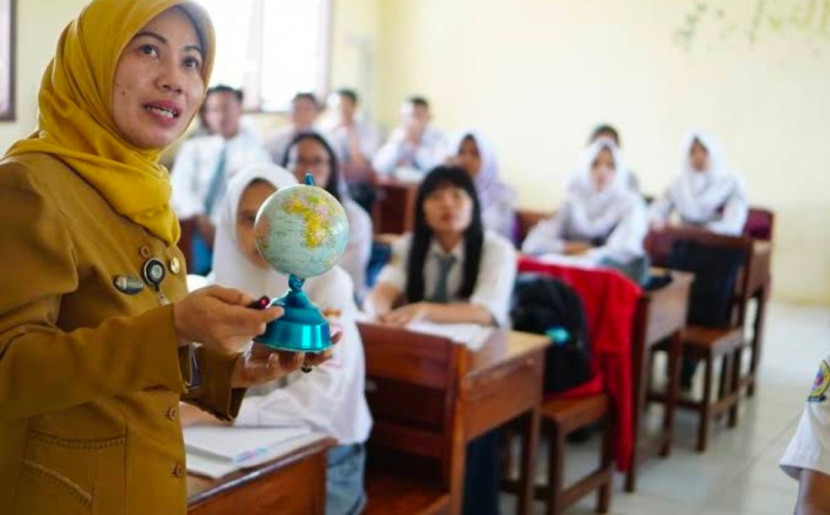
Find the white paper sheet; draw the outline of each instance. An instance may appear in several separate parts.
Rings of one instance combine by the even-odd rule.
[[[493,331],[492,327],[475,324],[439,324],[428,322],[416,322],[408,325],[406,329],[417,332],[445,337],[459,343],[463,344],[473,351],[479,350],[487,340]]]

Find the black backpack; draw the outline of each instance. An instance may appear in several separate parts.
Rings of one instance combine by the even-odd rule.
[[[523,274],[518,277],[514,292],[511,313],[512,323],[515,330],[547,335],[551,338],[552,344],[546,351],[543,393],[556,393],[568,390],[590,380],[591,376],[587,326],[584,306],[580,297],[571,287],[562,281],[548,276],[536,274]]]

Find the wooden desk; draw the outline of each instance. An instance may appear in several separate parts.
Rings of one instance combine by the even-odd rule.
[[[461,397],[465,443],[518,417],[516,428],[520,429],[522,437],[522,460],[520,468],[518,514],[530,514],[533,507],[533,491],[535,479],[535,468],[538,446],[545,348],[551,343],[548,338],[541,335],[499,330],[494,333],[480,350],[470,353],[469,369],[462,383]]]
[[[402,234],[411,230],[413,226],[415,201],[418,187],[418,183],[405,182],[383,175],[378,175],[374,183],[377,196],[377,200],[373,207],[373,225],[375,234]]]
[[[650,456],[658,453],[662,456],[669,456],[671,449],[675,402],[677,395],[679,374],[678,365],[682,350],[682,332],[686,324],[689,297],[693,274],[675,271],[661,270],[653,270],[653,275],[672,274],[673,281],[659,290],[644,292],[638,300],[632,331],[632,379],[634,408],[632,415],[634,442],[631,465],[627,474],[625,487],[628,492],[632,492],[636,489],[637,469],[638,465]],[[664,340],[669,340],[668,374],[669,378],[662,430],[659,435],[651,439],[641,438],[641,425],[643,413],[646,405],[647,389],[651,372],[649,355],[651,347]]]
[[[379,419],[411,421],[411,426],[384,433],[384,438],[394,439],[394,448],[415,456],[438,455],[447,464],[445,485],[449,496],[449,514],[461,513],[467,444],[474,439],[515,419],[523,437],[518,513],[529,514],[532,508],[532,494],[538,439],[544,358],[544,351],[549,342],[544,336],[495,329],[481,349],[474,352],[463,348],[457,363],[456,382],[441,388],[441,394],[449,397],[432,397],[426,392],[420,394],[402,393],[400,388],[376,387],[375,397],[386,390],[382,400],[377,398]],[[442,366],[456,366],[438,359],[430,360],[428,356],[408,359],[396,368],[382,367],[383,355],[389,348],[406,349],[427,349],[426,341],[430,340],[434,349],[436,339],[455,349],[463,345],[442,337],[432,336],[374,324],[360,323],[360,329],[366,351],[367,369],[375,368],[378,379],[397,381],[415,374],[419,377],[436,377],[437,389],[447,371],[436,369]],[[426,421],[442,420],[445,402],[452,406],[451,430],[432,435],[425,431]],[[383,444],[374,433],[369,443]],[[437,446],[442,449],[439,454],[428,451]],[[376,429],[384,424],[384,420],[376,420]]]
[[[303,515],[310,514],[323,515],[325,506],[325,483],[327,462],[326,451],[335,444],[334,439],[322,437],[286,455],[258,467],[237,472],[218,479],[214,479],[193,475],[187,476],[188,513],[192,515],[224,515],[233,514],[256,515],[290,514]]]
[[[737,378],[739,390],[746,387],[748,397],[753,396],[757,379],[757,373],[762,353],[766,309],[771,291],[771,270],[772,242],[756,240],[753,243],[747,289],[750,299],[755,299],[757,305],[754,319],[750,322],[753,328],[751,340],[748,345],[751,349],[751,354],[748,374]],[[742,317],[746,317],[747,305],[742,308]]]

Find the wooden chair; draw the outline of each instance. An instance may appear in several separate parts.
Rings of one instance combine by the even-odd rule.
[[[760,207],[750,207],[749,210],[747,220],[744,227],[743,235],[757,240],[766,241],[772,241],[773,237],[774,221],[775,215],[773,211]]]
[[[530,230],[539,222],[552,216],[551,212],[532,210],[520,209],[515,212],[516,220],[516,224],[515,225],[517,234],[515,238],[517,247],[520,247]]]
[[[654,264],[663,267],[675,241],[688,240],[702,245],[740,250],[745,256],[739,270],[734,294],[730,300],[731,322],[727,327],[717,328],[689,325],[683,333],[683,356],[702,361],[704,365],[704,390],[700,400],[680,397],[677,401],[677,407],[694,411],[699,415],[699,423],[696,448],[700,453],[706,450],[709,424],[712,417],[728,412],[728,428],[736,426],[740,387],[739,377],[741,366],[741,357],[745,343],[743,331],[747,301],[750,297],[749,274],[751,267],[753,242],[750,238],[724,236],[694,228],[673,228],[657,233],[651,233],[646,240],[646,247]],[[713,398],[714,363],[718,360],[722,362],[718,398]],[[649,391],[649,400],[665,402],[665,394]],[[666,350],[666,344],[660,344],[654,350]]]
[[[542,430],[549,440],[548,483],[543,486],[537,486],[534,493],[536,499],[546,500],[546,514],[557,515],[563,513],[565,509],[593,491],[597,491],[597,511],[604,514],[609,510],[613,477],[613,447],[614,425],[613,405],[610,399],[605,393],[582,398],[560,399],[545,402],[542,407]],[[564,485],[566,437],[577,430],[601,422],[603,430],[599,467],[594,470],[568,487]]]
[[[409,514],[460,513],[462,501],[465,451],[459,409],[459,388],[467,366],[467,350],[445,338],[367,324],[359,324],[366,357],[367,380],[366,395],[375,422],[369,441],[369,463],[366,480],[368,499],[367,514]]]
[[[183,255],[188,268],[192,265],[192,244],[193,234],[196,229],[195,226],[195,220],[191,218],[180,220],[181,234],[177,244]]]

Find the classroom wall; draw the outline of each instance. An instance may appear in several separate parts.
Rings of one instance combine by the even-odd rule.
[[[669,2],[653,0],[428,0],[380,1],[379,106],[382,121],[394,124],[400,99],[411,93],[423,93],[433,101],[437,125],[447,129],[478,125],[496,142],[506,179],[518,189],[522,206],[549,209],[562,200],[562,182],[575,165],[589,131],[598,122],[609,121],[622,128],[623,149],[630,167],[636,170],[646,193],[661,192],[679,166],[679,144],[686,129],[704,126],[722,139],[728,164],[745,175],[752,204],[771,207],[777,212],[774,297],[799,302],[830,304],[830,111],[830,2],[810,0],[688,0]]]

